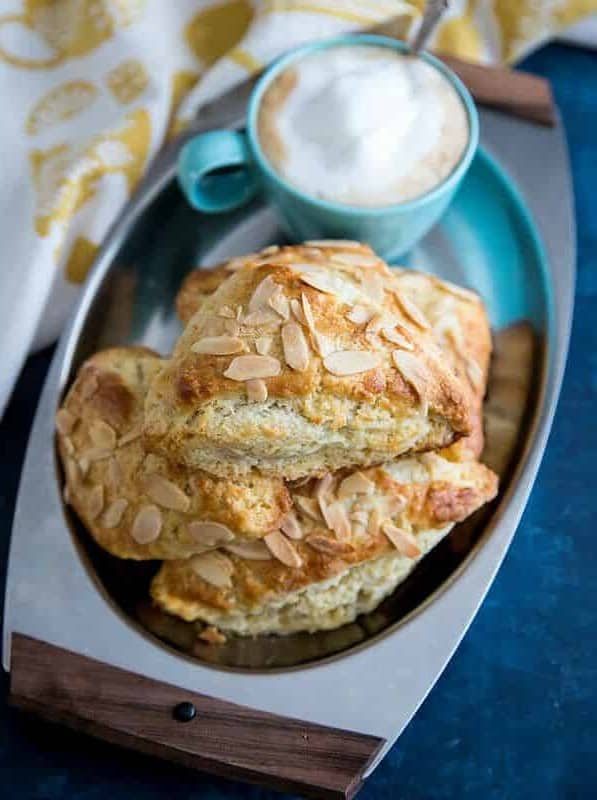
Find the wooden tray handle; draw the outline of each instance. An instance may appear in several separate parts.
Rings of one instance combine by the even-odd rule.
[[[382,739],[275,715],[183,690],[171,685],[143,677],[19,634],[12,634],[10,701],[15,705],[113,743],[218,775],[318,798],[351,798],[361,786],[364,772],[383,744]],[[197,712],[189,721],[178,721],[174,714],[190,710],[188,706],[180,708],[181,703],[192,704]]]

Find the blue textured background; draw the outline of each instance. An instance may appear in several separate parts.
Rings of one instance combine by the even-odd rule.
[[[561,800],[597,797],[597,534],[594,515],[597,508],[596,452],[597,438],[597,127],[597,53],[552,45],[531,57],[523,66],[551,78],[565,123],[571,154],[577,209],[579,255],[576,309],[570,357],[554,428],[531,500],[503,567],[461,647],[412,723],[362,791],[361,798],[449,799],[456,798],[535,798]],[[200,775],[129,753],[21,715],[5,707],[8,679],[2,674],[0,692],[0,797],[37,800],[103,800],[207,797],[214,800],[237,797],[255,800],[279,795]],[[45,352],[29,360],[0,428],[0,587],[3,581],[14,502],[27,435],[51,353]]]

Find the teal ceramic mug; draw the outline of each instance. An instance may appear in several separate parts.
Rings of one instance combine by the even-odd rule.
[[[178,177],[181,188],[192,207],[204,213],[228,212],[245,204],[261,191],[277,211],[284,228],[291,239],[297,241],[313,239],[347,238],[368,243],[381,255],[387,258],[399,256],[415,245],[438,220],[446,209],[469,167],[478,144],[478,117],[472,97],[459,79],[442,62],[425,52],[419,56],[440,71],[451,83],[462,100],[468,116],[469,140],[462,157],[454,169],[442,182],[426,193],[411,200],[396,204],[378,207],[358,207],[323,200],[307,194],[289,183],[276,172],[261,149],[257,133],[257,119],[261,99],[272,81],[293,63],[314,52],[329,48],[349,45],[385,47],[401,52],[408,52],[406,45],[393,39],[371,35],[337,37],[297,48],[279,59],[264,73],[253,90],[248,106],[246,129],[242,131],[222,130],[199,134],[184,145],[179,156]]]

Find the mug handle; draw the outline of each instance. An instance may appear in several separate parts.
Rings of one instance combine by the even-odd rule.
[[[237,131],[222,130],[207,132],[194,137],[182,147],[178,160],[177,171],[179,184],[189,204],[198,211],[214,214],[233,210],[242,206],[255,196],[259,188],[257,178],[251,167],[251,158],[245,134]]]

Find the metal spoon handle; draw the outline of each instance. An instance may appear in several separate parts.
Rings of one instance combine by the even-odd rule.
[[[416,53],[423,49],[430,36],[440,19],[447,9],[449,5],[449,0],[428,0],[422,21],[418,31],[410,48],[412,53]]]

